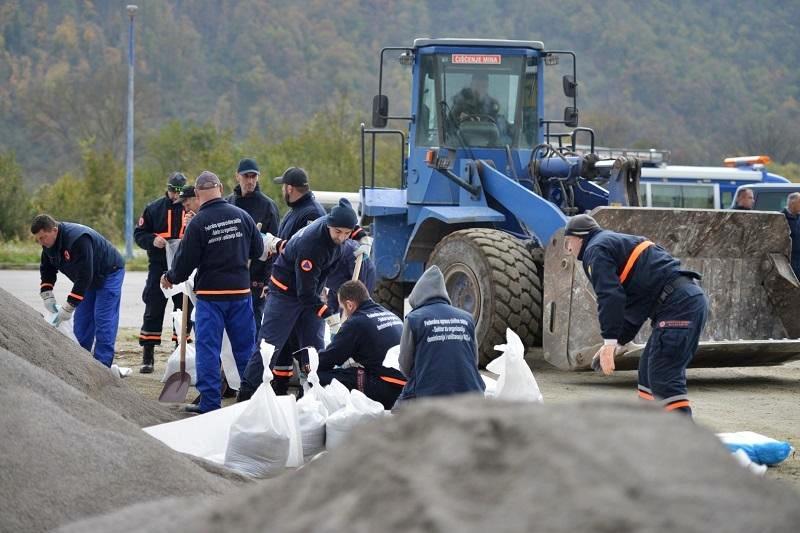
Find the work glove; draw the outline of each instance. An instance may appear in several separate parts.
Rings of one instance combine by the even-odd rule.
[[[268,232],[262,235],[262,239],[264,244],[264,252],[259,259],[262,261],[266,261],[267,257],[270,255],[276,254],[278,251],[278,246],[281,241],[279,237],[275,236]]]
[[[339,330],[341,326],[341,318],[339,313],[335,313],[325,319],[326,323],[330,330],[331,336],[335,335]]]
[[[358,240],[359,244],[358,248],[354,251],[354,255],[356,258],[363,254],[366,257],[370,257],[372,248],[373,238],[369,236],[365,236]]]
[[[53,326],[58,327],[62,322],[69,321],[72,317],[74,311],[74,307],[68,302],[61,306],[58,310],[57,314],[54,318],[52,322]]]
[[[54,294],[52,290],[49,290],[40,292],[40,297],[42,298],[45,309],[51,314],[54,314],[58,312],[56,301]]]

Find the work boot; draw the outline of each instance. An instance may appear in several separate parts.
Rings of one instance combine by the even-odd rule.
[[[143,356],[142,365],[140,369],[140,373],[144,374],[148,374],[153,373],[154,369],[154,346],[150,345],[151,346],[143,346]]]

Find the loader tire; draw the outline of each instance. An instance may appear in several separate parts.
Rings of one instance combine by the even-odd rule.
[[[454,231],[439,242],[429,258],[428,265],[437,265],[443,272],[447,289],[453,304],[472,314],[476,325],[476,335],[479,346],[480,365],[484,366],[499,355],[493,346],[505,343],[507,327],[513,330],[521,339],[526,348],[541,345],[542,317],[542,287],[541,268],[524,242],[502,231],[482,228]]]
[[[404,302],[410,291],[410,285],[402,282],[398,282],[387,280],[381,280],[376,285],[373,296],[375,301],[396,315],[402,320],[404,316]]]

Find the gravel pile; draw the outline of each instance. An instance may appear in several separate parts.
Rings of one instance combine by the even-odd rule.
[[[292,532],[319,531],[380,531],[404,533],[411,531],[539,531],[576,533],[581,531],[738,532],[796,532],[800,517],[800,498],[791,488],[756,477],[737,465],[714,435],[677,415],[634,404],[608,403],[579,403],[568,405],[539,405],[496,402],[473,398],[418,403],[397,417],[363,426],[340,448],[296,472],[248,489],[205,501],[170,501],[141,506],[69,526],[64,531],[155,532],[183,531]]]
[[[61,379],[68,384],[141,427],[177,420],[177,414],[154,401],[146,399],[131,389],[117,376],[96,360],[86,351],[45,322],[39,313],[6,291],[0,288],[0,346]]]
[[[226,477],[211,474],[189,458],[175,452],[146,434],[138,427],[47,372],[0,347],[0,454],[0,531],[43,531],[83,518],[113,511],[136,503],[174,496],[219,494],[237,487],[236,476]]]

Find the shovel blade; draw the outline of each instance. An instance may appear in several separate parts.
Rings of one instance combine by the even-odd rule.
[[[186,372],[176,372],[169,376],[165,383],[158,401],[166,403],[184,403],[191,383],[191,376]]]

